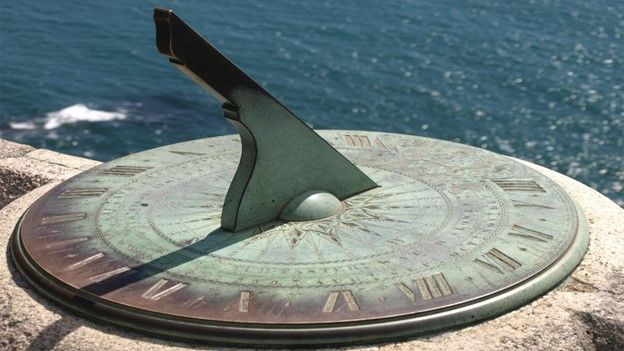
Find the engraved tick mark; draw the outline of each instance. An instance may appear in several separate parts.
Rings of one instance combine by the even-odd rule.
[[[542,204],[534,203],[529,202],[515,199],[512,199],[512,205],[516,207],[535,207],[549,209],[554,209],[554,207]]]

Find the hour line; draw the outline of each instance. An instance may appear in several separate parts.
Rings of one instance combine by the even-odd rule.
[[[347,306],[350,311],[355,311],[360,309],[352,293],[348,289],[343,291],[339,291],[331,292],[328,296],[326,300],[325,304],[322,310],[323,313],[328,313],[333,312],[337,301],[339,296],[342,295],[344,299],[347,304]]]
[[[479,265],[498,273],[504,274],[507,272],[513,271],[521,266],[519,262],[495,248],[493,248],[485,254],[478,258],[473,261]]]
[[[71,188],[73,189],[68,189],[62,192],[57,198],[70,198],[91,197],[97,197],[101,195],[107,191],[107,188]]]
[[[250,292],[248,291],[241,291],[239,301],[239,311],[245,313],[249,312]]]
[[[525,180],[503,179],[497,180],[491,180],[498,186],[505,191],[510,192],[523,192],[544,193],[546,192],[540,185],[533,180]]]
[[[553,239],[553,236],[542,232],[517,225],[514,225],[508,235],[516,236],[528,239],[537,241],[546,242]]]
[[[201,153],[195,152],[185,151],[169,150],[169,152],[176,154],[187,156],[201,156],[206,155],[205,153]]]
[[[412,302],[416,302],[417,299],[416,290],[418,290],[420,297],[424,300],[428,300],[450,295],[454,293],[443,274],[441,272],[433,275],[417,279],[412,284],[416,287],[410,288],[406,283],[399,283],[395,286]]]
[[[553,209],[555,208],[547,205],[529,202],[515,199],[512,199],[512,205],[516,207],[535,207],[549,209]]]
[[[97,283],[110,278],[119,274],[124,273],[130,270],[130,268],[124,266],[111,271],[96,275],[89,278],[89,280],[95,283]]]
[[[368,136],[364,135],[349,134],[345,134],[344,137],[347,145],[361,148],[366,149],[390,150],[391,148],[386,145],[379,137],[376,137],[372,143]]]
[[[160,291],[169,281],[166,279],[160,279],[159,281],[149,288],[146,292],[141,295],[143,298],[151,300],[156,301],[173,293],[185,287],[187,285],[183,283],[177,283],[170,287]]]
[[[42,217],[41,224],[44,225],[49,224],[53,224],[67,222],[81,220],[85,218],[86,217],[86,213],[69,213],[67,214],[54,215],[46,216]]]
[[[121,176],[130,177],[150,169],[153,167],[137,166],[129,166],[119,165],[99,172],[100,175],[104,175]]]

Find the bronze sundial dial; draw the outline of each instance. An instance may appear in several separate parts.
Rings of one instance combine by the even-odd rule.
[[[510,158],[470,146],[408,135],[358,131],[321,131],[317,134],[169,10],[155,10],[158,50],[222,101],[225,115],[238,129],[240,136],[227,136],[190,141],[141,152],[100,165],[55,187],[31,206],[19,222],[12,239],[12,254],[21,272],[42,293],[83,315],[153,334],[234,345],[325,345],[387,340],[456,327],[499,315],[525,304],[558,284],[576,267],[588,246],[588,233],[583,216],[566,193],[547,177]]]

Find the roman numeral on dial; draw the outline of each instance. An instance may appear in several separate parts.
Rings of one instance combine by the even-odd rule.
[[[517,225],[514,225],[509,233],[509,235],[542,242],[546,242],[553,239],[553,236],[542,232]]]
[[[495,184],[505,191],[508,192],[522,192],[543,193],[547,192],[538,183],[533,180],[511,179],[500,179],[498,180],[492,180]]]
[[[71,188],[73,189],[68,189],[62,192],[57,198],[71,198],[92,197],[98,197],[104,193],[109,189],[105,188]]]
[[[124,266],[104,273],[98,274],[89,278],[90,281],[94,283],[98,283],[105,280],[123,273],[129,272],[131,269],[127,267]]]
[[[167,279],[160,279],[160,280],[143,293],[141,297],[149,300],[156,301],[162,298],[172,294],[177,291],[185,287],[186,284],[178,282],[174,282],[170,283]]]
[[[325,304],[322,310],[323,313],[329,313],[334,312],[339,296],[342,296],[346,304],[349,311],[355,311],[360,309],[352,293],[348,290],[343,291],[339,291],[331,292],[328,296],[326,300]]]
[[[413,288],[404,283],[399,283],[395,286],[412,302],[416,302],[419,298],[423,300],[428,300],[450,295],[454,293],[443,274],[441,272],[433,275],[417,279],[413,281]]]
[[[245,313],[249,312],[249,306],[250,302],[251,294],[249,291],[241,291],[239,301],[239,311]]]
[[[103,258],[104,254],[101,252],[95,254],[85,258],[66,267],[64,271],[72,271],[81,268],[99,260]]]
[[[122,176],[126,177],[130,177],[136,175],[152,168],[153,167],[135,166],[125,166],[119,165],[99,172],[100,175]]]
[[[475,263],[480,266],[497,273],[504,274],[508,272],[512,272],[521,266],[521,263],[520,263],[511,257],[497,249],[493,248],[482,256],[474,260]]]
[[[77,238],[68,239],[64,240],[50,243],[45,245],[45,248],[53,250],[66,247],[69,246],[75,245],[89,240],[91,238],[87,237],[79,237]]]
[[[43,225],[61,223],[75,221],[84,219],[86,217],[86,213],[69,213],[67,214],[54,215],[46,216],[42,217],[41,224]]]
[[[347,145],[364,149],[390,150],[394,149],[387,145],[378,137],[374,138],[372,142],[368,136],[364,135],[349,134],[345,134],[344,137],[345,142]]]

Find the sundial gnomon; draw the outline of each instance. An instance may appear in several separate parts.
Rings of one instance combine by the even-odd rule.
[[[201,83],[223,102],[226,117],[237,127],[241,135],[203,139],[171,145],[130,155],[94,168],[57,186],[31,206],[16,229],[12,249],[20,271],[41,291],[70,308],[88,316],[150,333],[230,344],[273,345],[339,344],[383,340],[440,330],[488,318],[520,306],[558,284],[578,263],[588,245],[584,220],[568,195],[551,180],[515,160],[483,150],[449,142],[399,134],[357,131],[322,131],[315,133],[170,11],[157,9],[155,13],[158,47],[174,64]]]

